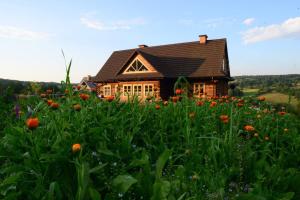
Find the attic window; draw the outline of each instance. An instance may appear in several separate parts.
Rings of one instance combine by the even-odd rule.
[[[144,72],[148,72],[149,70],[137,59],[135,59],[126,70],[125,73],[131,73]]]

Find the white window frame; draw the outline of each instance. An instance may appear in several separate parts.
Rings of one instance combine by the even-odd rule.
[[[133,89],[132,84],[123,84],[122,89],[123,87],[123,96],[131,96],[132,94]],[[125,87],[127,87],[127,91],[128,91],[128,87],[130,87],[130,92],[125,92]]]
[[[147,96],[145,97],[149,96],[153,96],[154,94],[154,84],[144,84],[144,96]],[[152,88],[152,91],[149,91],[149,86],[153,87]],[[148,91],[146,91],[146,87],[148,87]]]
[[[103,86],[103,92],[104,96],[111,96],[111,85],[107,85]]]
[[[202,96],[204,93],[205,95],[205,83],[200,83],[202,82],[198,83],[194,83],[193,88],[193,95],[194,95],[198,96],[202,94],[200,92],[199,90],[196,94],[196,86],[198,86],[200,90],[201,88],[201,84],[203,87],[203,91]]]
[[[154,72],[152,71],[147,67],[148,66],[144,64],[140,59],[136,58],[128,65],[128,67],[124,70],[123,74],[128,74],[143,73],[149,73]],[[138,60],[141,64],[142,62],[142,65],[148,70],[146,71],[135,71],[129,72],[127,71],[136,60]]]
[[[138,97],[142,96],[143,92],[143,89],[142,84],[133,84],[132,87],[132,93],[134,96],[138,96]],[[139,85],[140,87],[140,92],[138,89]],[[137,93],[135,90],[137,86]]]

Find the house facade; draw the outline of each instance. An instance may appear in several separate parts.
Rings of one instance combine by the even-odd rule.
[[[231,81],[226,39],[207,40],[207,35],[200,35],[198,41],[155,46],[141,45],[137,48],[113,52],[104,65],[93,79],[94,82],[97,83],[97,93],[102,96],[113,96],[119,93],[121,100],[125,100],[129,97],[136,96],[141,99],[152,97],[166,99],[174,95],[174,85],[179,77],[185,77],[188,81],[190,86],[189,90],[189,94],[196,97],[206,97],[227,95],[228,91],[228,81]]]

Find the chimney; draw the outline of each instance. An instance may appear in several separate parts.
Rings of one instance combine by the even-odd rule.
[[[89,75],[87,77],[87,81],[91,81],[92,77],[93,76]]]
[[[200,44],[206,44],[208,36],[206,35],[199,35],[199,38]]]
[[[137,46],[140,48],[142,48],[149,47],[147,45],[143,44]]]

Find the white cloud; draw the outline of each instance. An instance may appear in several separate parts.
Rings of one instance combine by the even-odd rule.
[[[255,20],[255,18],[248,18],[244,20],[243,23],[243,24],[248,26],[252,24]]]
[[[81,17],[80,19],[81,23],[90,28],[102,31],[116,30],[125,29],[130,29],[134,26],[143,25],[145,24],[145,22],[142,18],[138,18],[127,20],[120,20],[112,22],[105,23],[101,21],[96,20],[92,20],[86,17]]]
[[[47,33],[41,32],[37,32],[31,31],[16,27],[12,26],[1,26],[0,24],[0,39],[1,37],[3,38],[16,39],[29,40],[44,39],[48,37],[50,35]]]
[[[242,37],[245,44],[253,43],[261,41],[269,40],[279,38],[283,38],[300,36],[300,17],[294,17],[296,18],[291,18],[285,21],[280,24],[274,24],[266,26],[256,27],[248,30],[242,33]]]

